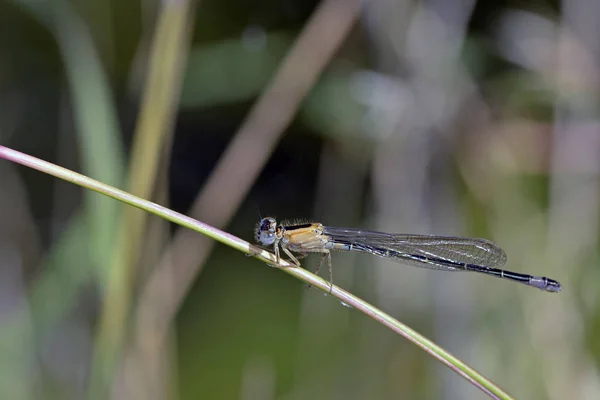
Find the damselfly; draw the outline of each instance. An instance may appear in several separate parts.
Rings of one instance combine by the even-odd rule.
[[[288,225],[278,225],[274,218],[268,217],[262,219],[257,225],[255,233],[256,241],[265,246],[273,246],[277,260],[280,261],[280,247],[295,265],[300,266],[299,259],[306,257],[310,253],[322,253],[317,274],[326,257],[328,261],[330,282],[332,274],[331,250],[352,251],[371,254],[409,265],[425,268],[449,271],[472,271],[510,280],[550,292],[557,292],[561,290],[561,284],[553,279],[508,271],[500,269],[506,262],[506,255],[502,249],[489,240],[446,236],[420,235],[387,233],[357,229],[325,226],[320,223],[307,223]],[[291,252],[298,253],[295,257]]]

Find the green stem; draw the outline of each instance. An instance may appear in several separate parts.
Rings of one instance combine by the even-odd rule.
[[[232,235],[152,202],[139,198],[128,193],[69,170],[5,147],[0,145],[0,157],[27,166],[113,198],[205,235],[226,245],[270,264],[276,264],[275,255]],[[442,348],[410,328],[372,305],[344,290],[334,285],[331,289],[328,282],[304,269],[295,266],[281,259],[278,265],[280,269],[318,289],[335,297],[345,304],[362,312],[415,344],[491,397],[498,399],[511,399],[513,398],[484,376]]]
[[[160,163],[169,156],[163,149],[171,147],[172,133],[180,93],[181,77],[189,46],[193,15],[194,0],[162,1],[151,46],[147,75],[139,117],[133,142],[128,182],[128,191],[136,196],[149,198],[154,191]],[[111,386],[127,328],[127,320],[131,310],[136,268],[144,237],[146,222],[146,214],[127,207],[123,212],[108,276],[108,281],[94,351],[89,399],[105,399]]]

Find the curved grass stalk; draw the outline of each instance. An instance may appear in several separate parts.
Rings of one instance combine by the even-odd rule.
[[[263,249],[237,237],[206,224],[157,204],[140,198],[67,169],[8,148],[0,145],[0,157],[51,175],[105,195],[161,217],[167,220],[198,232],[239,251],[243,252],[267,263],[275,264],[283,271],[326,293],[329,293],[346,305],[358,310],[409,340],[472,384],[494,399],[512,399],[512,397],[487,378],[442,348],[420,334],[372,305],[348,292],[334,285],[330,288],[330,283],[306,270],[282,260],[277,265],[275,255]]]

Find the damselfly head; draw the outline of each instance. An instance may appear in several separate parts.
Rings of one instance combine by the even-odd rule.
[[[275,242],[277,234],[277,226],[275,218],[267,217],[260,220],[256,227],[255,234],[255,240],[259,243],[266,246],[271,245]]]

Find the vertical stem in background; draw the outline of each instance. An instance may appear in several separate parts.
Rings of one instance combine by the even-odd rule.
[[[195,202],[190,213],[193,217],[217,227],[226,225],[237,209],[259,174],[282,134],[293,119],[300,105],[349,33],[360,13],[360,2],[356,0],[323,0],[315,11],[265,91],[258,100],[222,157]],[[213,244],[191,231],[179,230],[164,253],[159,265],[150,277],[140,296],[140,304],[136,315],[132,350],[136,353],[131,355],[132,365],[128,370],[135,371],[138,376],[151,376],[152,363],[158,360],[156,356],[162,347],[171,322],[183,298],[191,286]]]
[[[148,72],[142,104],[134,139],[129,170],[129,192],[143,198],[148,198],[152,195],[163,145],[168,143],[177,108],[180,91],[182,71],[189,45],[194,2],[190,0],[163,1],[152,45]],[[145,212],[129,207],[124,207],[122,222],[117,235],[116,246],[109,272],[109,279],[104,298],[105,302],[100,321],[93,360],[91,382],[89,393],[90,398],[106,399],[111,387],[127,327],[126,323],[130,310],[133,283],[136,264],[140,251],[146,218]]]
[[[69,4],[63,1],[56,1],[51,4],[42,2],[38,4],[15,1],[15,4],[25,5],[28,11],[48,27],[55,37],[63,60],[73,108],[78,137],[78,144],[84,172],[88,175],[108,184],[117,186],[121,183],[124,172],[123,152],[116,114],[107,77],[86,25],[82,19]],[[42,268],[42,274],[36,281],[31,291],[32,309],[43,330],[67,308],[66,304],[73,300],[73,296],[54,296],[47,294],[58,290],[63,294],[76,292],[87,276],[88,270],[80,274],[81,265],[77,266],[77,273],[68,270],[69,266],[58,263],[55,269]],[[114,227],[118,205],[97,195],[84,192],[86,204],[85,214],[86,226],[83,230],[80,217],[72,219],[62,238],[69,237],[76,231],[89,236],[90,240],[85,244],[95,267],[104,259],[107,250],[113,246]],[[60,254],[70,251],[60,243],[52,251],[48,259],[60,259]],[[59,276],[65,273],[71,273],[72,280],[68,282],[62,281]]]
[[[52,21],[64,60],[75,113],[74,114],[79,140],[78,144],[84,169],[87,174],[108,184],[119,186],[123,180],[124,170],[123,149],[108,78],[84,21],[67,2],[59,1],[54,6],[58,21]],[[101,268],[106,253],[114,244],[114,232],[118,210],[118,206],[109,200],[91,193],[84,193],[91,240],[89,246],[93,268]],[[96,270],[94,274],[102,279],[106,279],[105,270]]]

